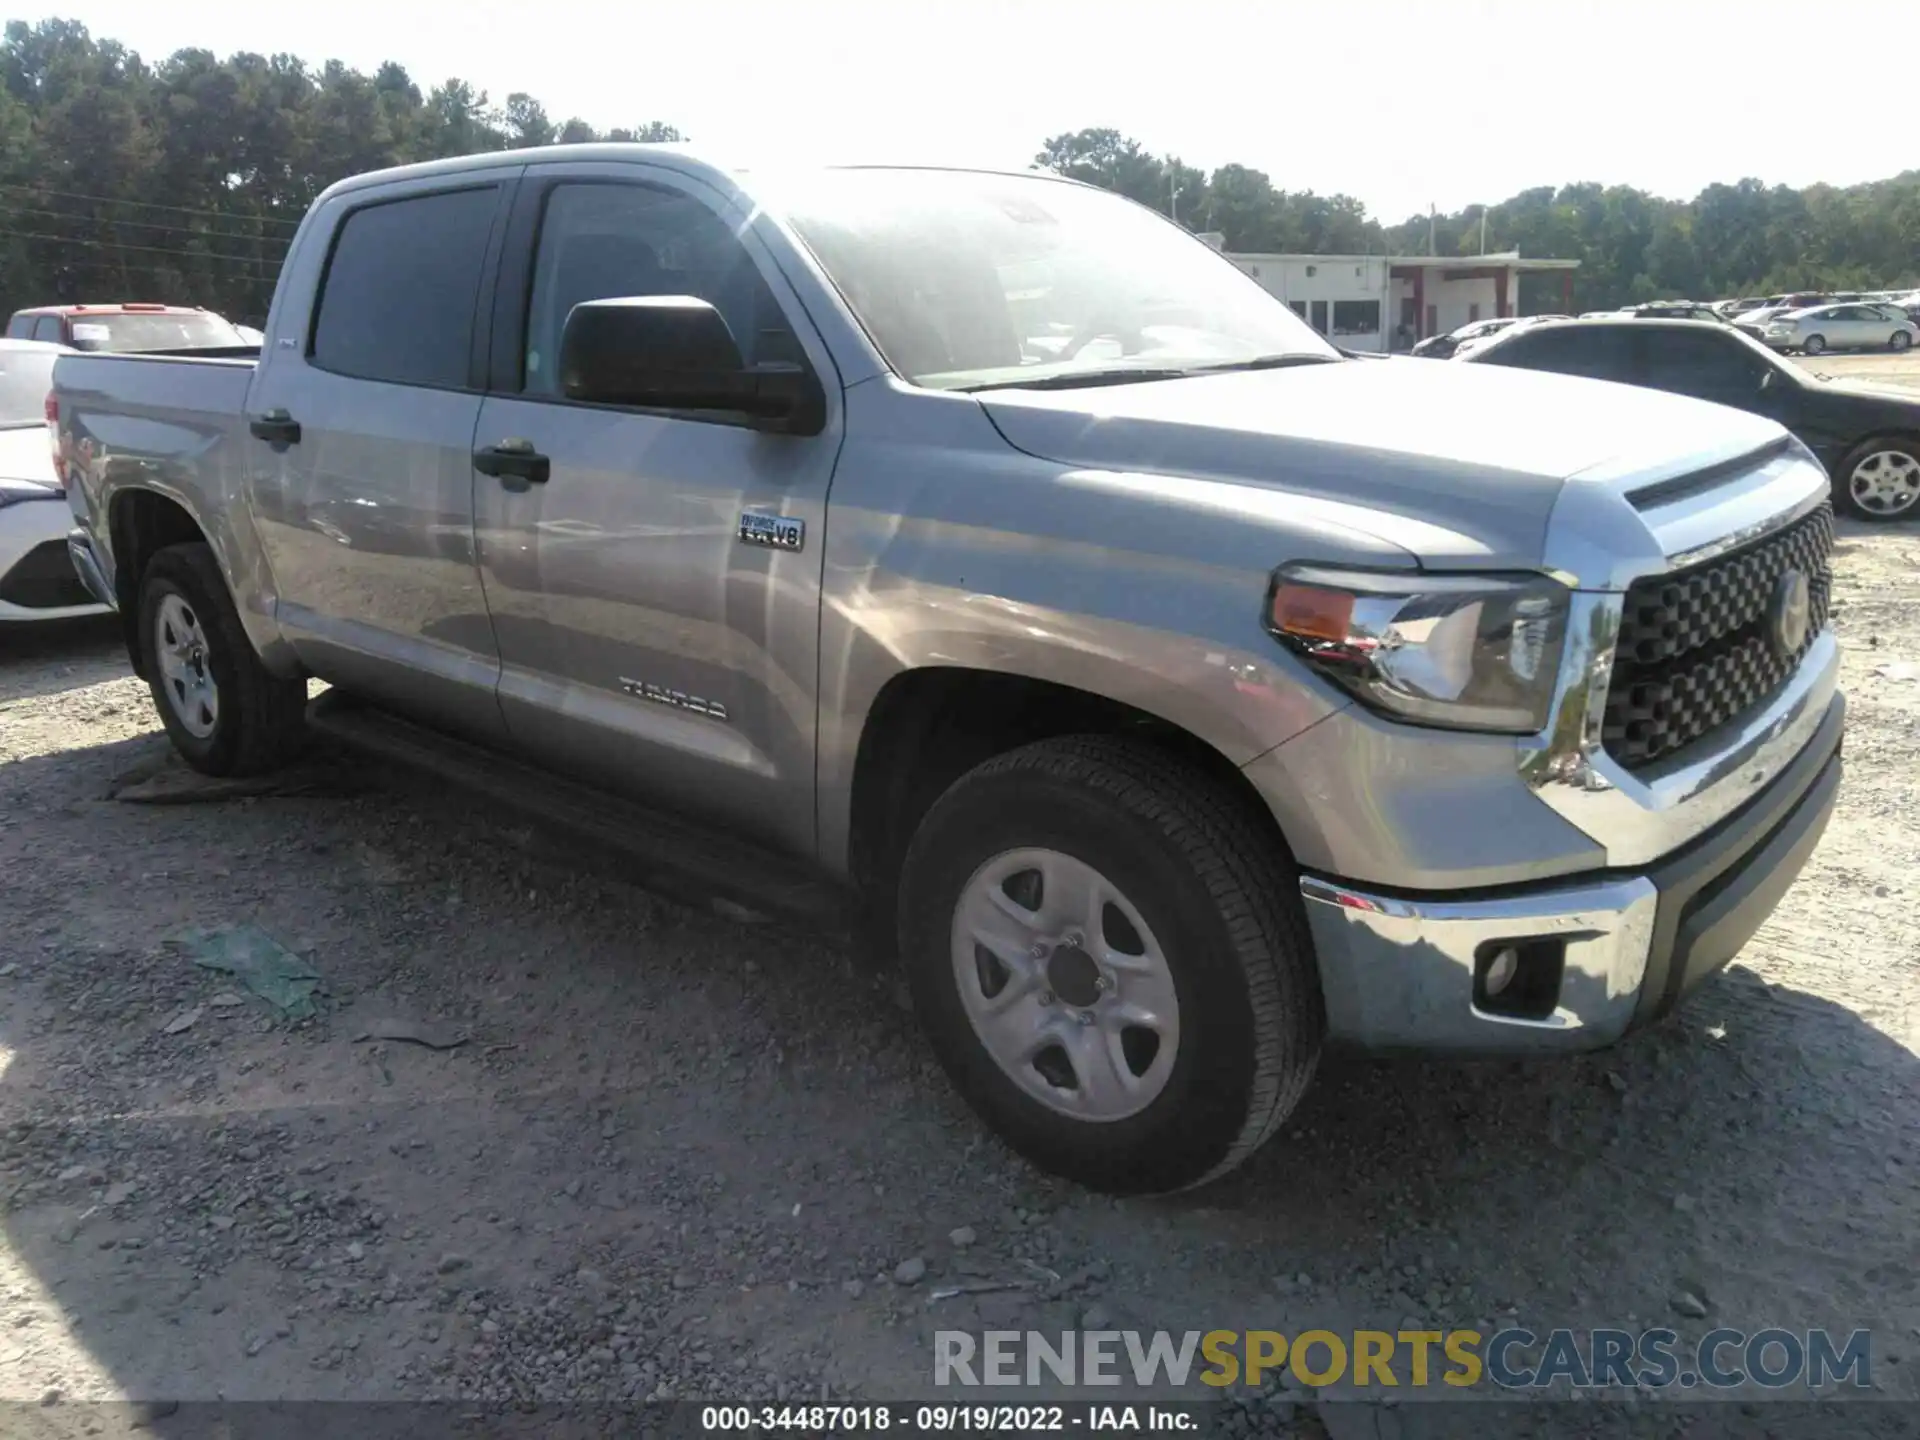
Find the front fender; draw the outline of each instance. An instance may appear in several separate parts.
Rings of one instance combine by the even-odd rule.
[[[917,584],[850,601],[828,600],[822,622],[822,694],[818,775],[821,860],[834,871],[844,871],[848,857],[854,776],[863,733],[884,689],[899,676],[930,668],[971,670],[1048,682],[1133,707],[1195,737],[1239,767],[1347,706],[1347,701],[1299,673],[1296,663],[1273,645],[1249,615],[1243,635],[1230,639],[1184,634],[1116,618],[1089,616],[1030,601]]]

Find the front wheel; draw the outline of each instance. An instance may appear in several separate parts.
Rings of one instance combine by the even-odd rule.
[[[1894,331],[1889,340],[1889,349],[1896,353],[1904,352],[1913,344],[1913,335],[1906,331]]]
[[[1839,465],[1835,480],[1835,497],[1841,509],[1859,518],[1879,522],[1899,521],[1920,513],[1920,439],[1870,439],[1851,452]]]
[[[925,817],[908,850],[901,879],[901,942],[917,1012],[946,1071],[966,1099],[1012,1147],[1042,1168],[1114,1194],[1166,1192],[1196,1185],[1233,1169],[1264,1142],[1299,1101],[1315,1069],[1325,1023],[1296,872],[1281,845],[1211,776],[1150,746],[1108,736],[1043,741],[988,761],[956,782]]]
[[[1823,336],[1816,334],[1807,337],[1802,346],[1803,353],[1809,356],[1817,356],[1823,354],[1827,348],[1827,343]]]
[[[159,715],[177,752],[195,769],[214,776],[250,775],[278,768],[297,753],[304,739],[305,680],[277,678],[263,668],[246,634],[212,550],[205,543],[185,543],[159,550],[147,565],[140,585],[138,621],[142,663]]]

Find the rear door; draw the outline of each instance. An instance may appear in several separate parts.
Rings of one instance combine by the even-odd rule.
[[[297,652],[315,673],[446,729],[484,740],[505,739],[494,690],[500,665],[475,559],[471,452],[484,374],[485,335],[482,311],[518,166],[426,177],[330,200],[324,253],[298,253],[282,285],[261,369],[249,401],[256,521],[278,595],[277,616]]]
[[[533,165],[522,182],[503,259],[494,326],[494,388],[481,410],[477,446],[518,442],[548,459],[544,481],[475,476],[481,566],[502,658],[499,699],[514,740],[546,762],[630,795],[723,824],[795,853],[812,853],[819,605],[826,495],[842,432],[840,387],[825,347],[784,279],[751,215],[701,182],[663,167],[600,162]],[[827,395],[827,424],[819,435],[768,434],[713,414],[587,405],[566,400],[557,381],[559,343],[569,309],[586,300],[631,295],[692,295],[712,302],[727,321],[747,362],[785,360],[812,366]],[[782,516],[784,546],[747,543],[743,516]]]

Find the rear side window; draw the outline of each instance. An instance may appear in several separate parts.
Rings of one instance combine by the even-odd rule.
[[[477,293],[498,197],[497,187],[489,186],[377,203],[351,213],[339,233],[322,287],[309,353],[314,364],[339,374],[392,383],[447,388],[467,388]]]
[[[18,313],[11,317],[6,332],[6,338],[19,339],[30,339],[33,326],[33,316],[23,313]]]
[[[1533,329],[1511,336],[1483,354],[1486,362],[1626,383],[1634,382],[1632,333],[1623,327],[1586,324],[1570,324],[1547,329]]]

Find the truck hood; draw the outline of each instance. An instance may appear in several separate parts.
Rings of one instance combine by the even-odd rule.
[[[1565,486],[1584,483],[1624,491],[1739,458],[1778,440],[1784,432],[1773,422],[1729,408],[1646,389],[1506,367],[1412,362],[1380,365],[1340,363],[1060,391],[992,391],[977,396],[1008,443],[1039,458],[1091,471],[1221,482],[1282,494],[1317,520],[1370,534],[1433,566],[1528,567],[1541,563],[1548,519]]]

